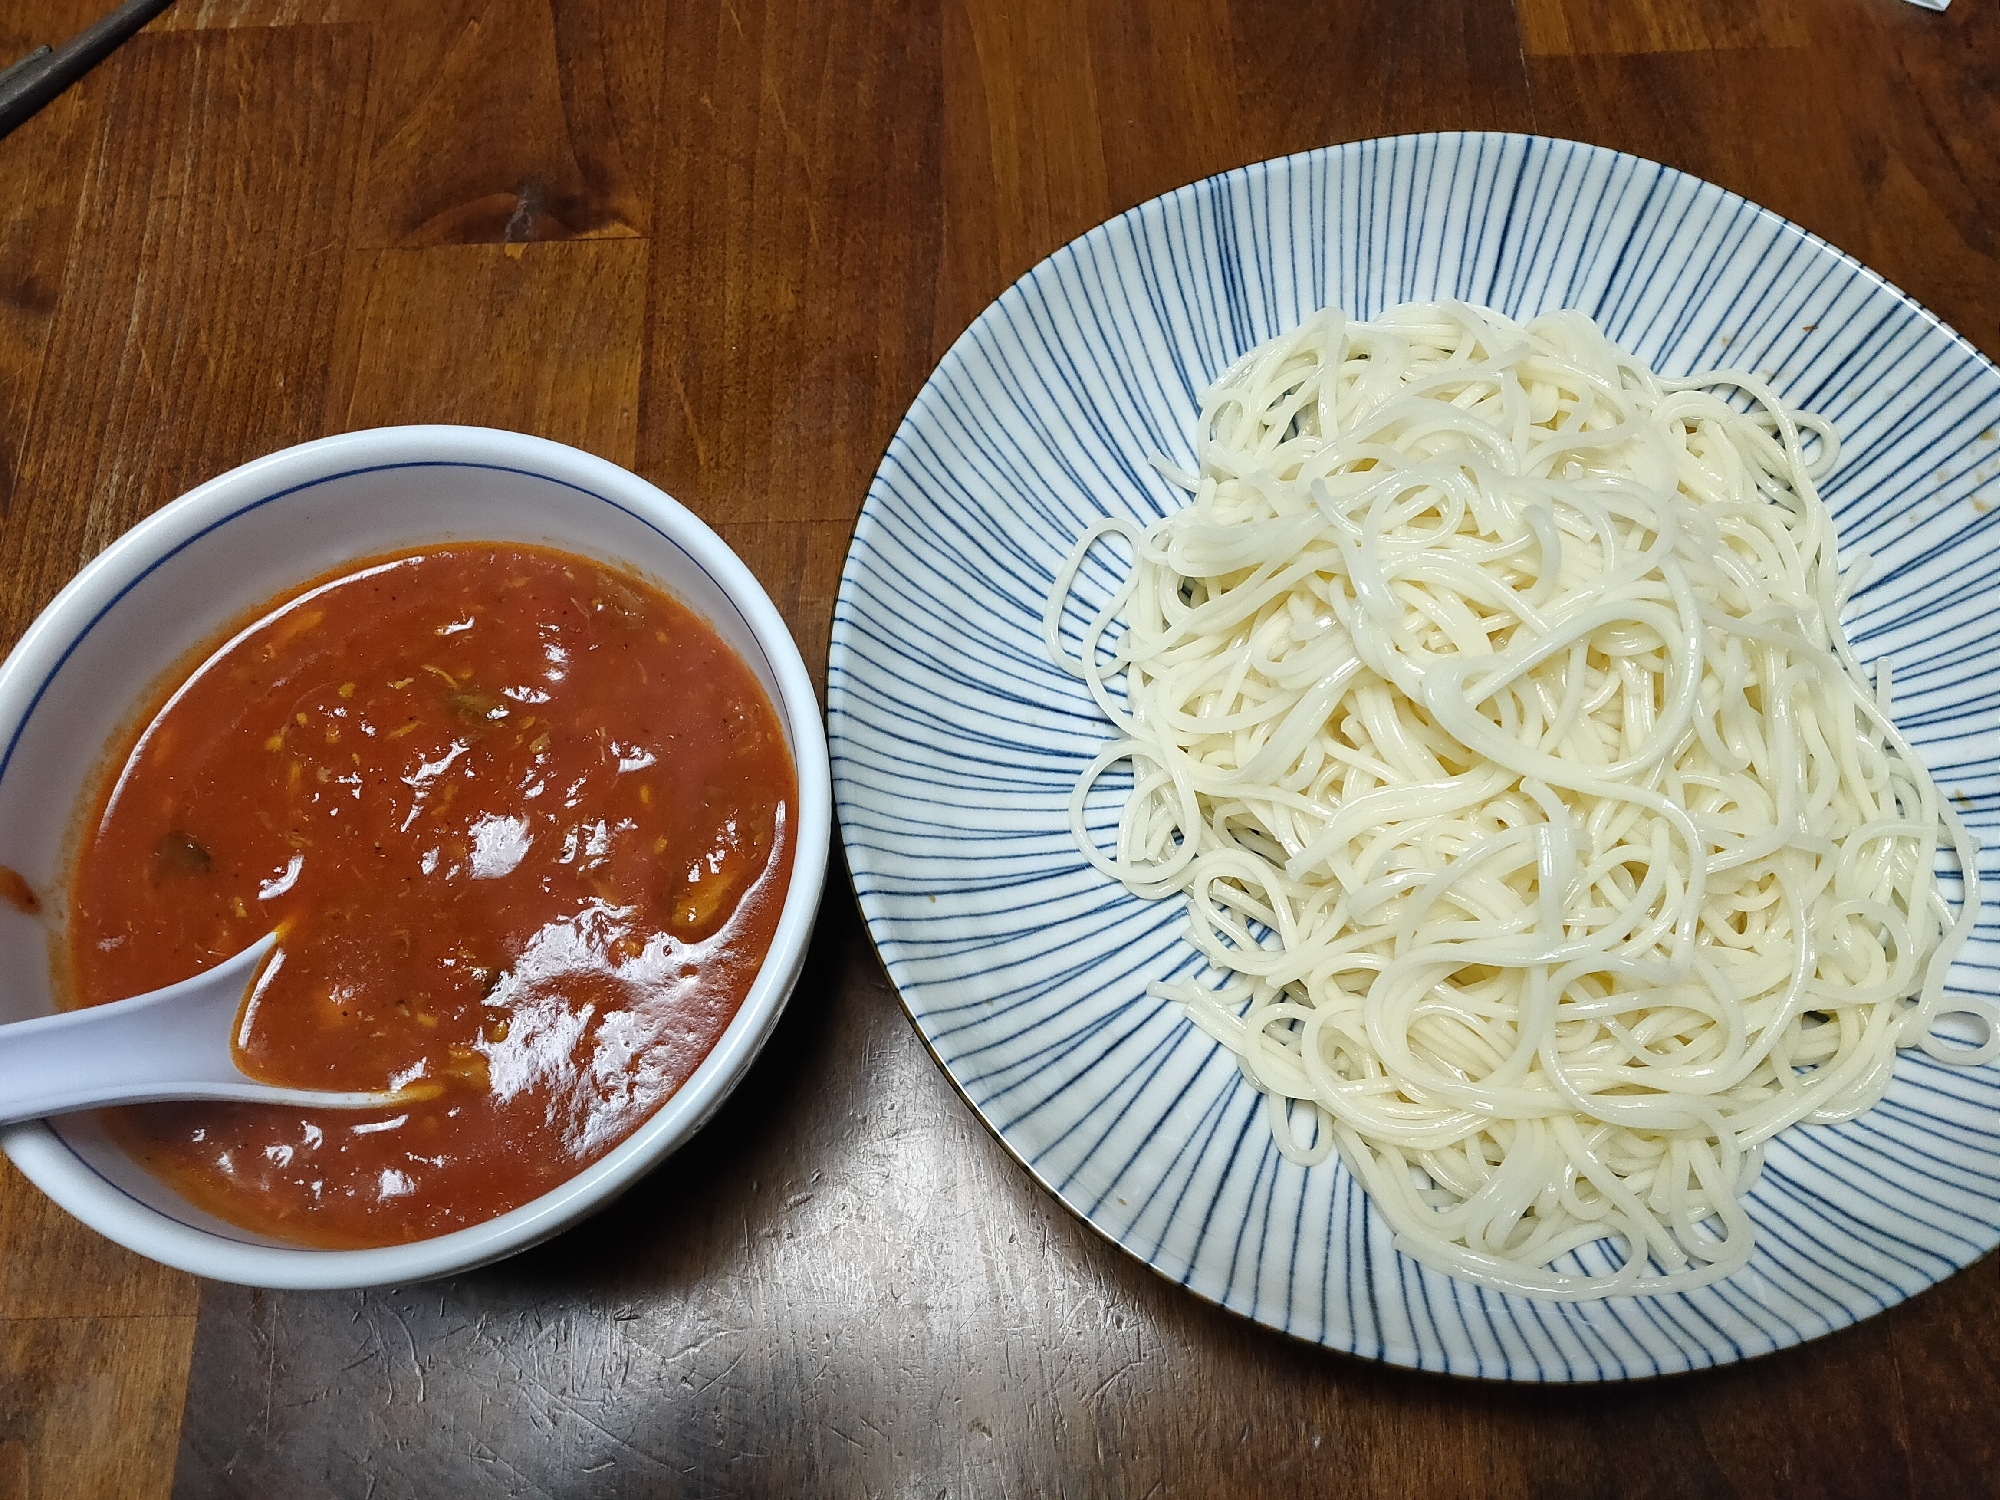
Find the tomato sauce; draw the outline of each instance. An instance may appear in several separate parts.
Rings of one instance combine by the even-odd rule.
[[[67,948],[75,1000],[96,1004],[186,979],[277,929],[281,941],[238,1020],[237,1058],[253,1077],[296,1087],[409,1090],[397,1109],[363,1112],[202,1103],[114,1111],[114,1134],[151,1170],[218,1217],[297,1244],[344,1248],[408,1242],[486,1220],[539,1196],[621,1142],[688,1078],[737,1011],[772,940],[791,863],[797,780],[777,718],[757,679],[704,622],[658,590],[581,558],[515,545],[453,545],[358,566],[270,606],[171,689],[119,758],[80,840],[71,876]]]

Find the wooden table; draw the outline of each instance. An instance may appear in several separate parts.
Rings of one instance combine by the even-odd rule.
[[[2000,15],[1979,0],[1934,15],[1893,0],[1379,0],[1306,6],[1203,0],[187,0],[0,148],[0,637],[10,643],[70,573],[140,516],[215,472],[286,444],[358,426],[427,419],[515,427],[589,448],[654,480],[714,523],[768,585],[817,670],[849,529],[892,428],[951,339],[1014,277],[1081,230],[1146,197],[1230,166],[1354,137],[1484,127],[1575,137],[1648,155],[1730,187],[1818,231],[2000,356]],[[1969,1495],[2000,1485],[2000,1265],[1991,1259],[1860,1327],[1778,1356],[1699,1376],[1604,1389],[1520,1389],[1409,1375],[1291,1342],[1194,1300],[1083,1228],[1026,1178],[952,1093],[905,1021],[836,869],[806,973],[775,1042],[725,1114],[618,1207],[541,1250],[449,1283],[344,1295],[269,1294],[194,1281],[100,1242],[0,1166],[0,1496],[1267,1495]],[[110,0],[13,0],[0,15],[0,58],[76,31]]]

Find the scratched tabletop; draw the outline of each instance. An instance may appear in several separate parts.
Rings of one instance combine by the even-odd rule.
[[[1889,277],[1988,353],[2000,351],[2000,16],[1986,0],[1931,13],[1898,0],[1129,0],[184,0],[0,146],[0,645],[9,644],[72,573],[134,521],[204,478],[282,446],[355,427],[413,421],[490,423],[573,443],[638,471],[706,517],[762,578],[822,679],[834,594],[852,523],[892,430],[949,342],[1015,277],[1074,236],[1132,204],[1219,170],[1333,142],[1431,129],[1506,129],[1583,139],[1665,161],[1782,212]],[[30,1497],[1383,1495],[1432,1497],[1978,1495],[2000,1483],[2000,1270],[1991,1258],[1849,1331],[1731,1369],[1625,1386],[1527,1389],[1411,1374],[1289,1341],[1174,1288],[1073,1219],[1008,1158],[923,1051],[867,940],[837,857],[808,963],[779,1031],[743,1088],[702,1134],[613,1208],[536,1251],[453,1281],[349,1294],[268,1293],[203,1282],[132,1257],[74,1223],[0,1163],[0,1498]],[[8,0],[0,9],[0,63],[80,30],[111,0]]]

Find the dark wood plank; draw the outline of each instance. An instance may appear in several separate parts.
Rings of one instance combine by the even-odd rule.
[[[340,244],[351,195],[368,58],[365,34],[350,28],[295,28],[233,33],[147,35],[128,45],[112,63],[103,121],[49,338],[63,356],[43,369],[18,468],[8,527],[0,538],[0,630],[9,641],[82,562],[159,504],[214,473],[317,432],[341,272]]]
[[[1222,0],[1195,0],[1178,6],[1090,6],[1086,31],[1098,105],[1094,126],[1101,142],[1110,212],[1117,212],[1190,182],[1242,164],[1263,148],[1246,126],[1235,82],[1241,71],[1231,5]]]
[[[1780,52],[1751,50],[1531,59],[1537,118],[1541,130],[1636,152],[1720,183],[1820,234],[1948,318],[1991,356],[2000,353],[2000,158],[1971,144],[2000,140],[2000,17],[1991,7],[1961,6],[1942,16],[1905,5],[1830,0],[1816,17],[1810,47]]]
[[[198,1283],[191,1277],[115,1246],[73,1219],[34,1189],[10,1163],[0,1158],[0,1321],[45,1319],[191,1317],[197,1309]]]
[[[840,519],[799,523],[779,520],[723,521],[716,528],[720,536],[751,568],[786,621],[816,682],[824,706],[824,676],[836,587],[852,531],[852,522]]]
[[[1922,200],[1922,217],[1914,224],[1894,226],[1895,203],[1882,203],[1873,239],[1875,256],[1888,256],[1892,270],[1874,258],[1868,262],[1946,317],[1990,357],[2000,359],[2000,143],[2000,14],[1991,6],[1960,6],[1940,15],[1901,5],[1868,17],[1873,27],[1826,38],[1828,47],[1857,46],[1871,50],[1889,83],[1873,96],[1894,109],[1886,141],[1863,157],[1868,188],[1890,172],[1892,162],[1910,175]],[[1866,137],[1857,120],[1863,96],[1847,95],[1840,106],[1852,132]],[[1932,223],[1940,224],[1945,243],[1926,247],[1920,236]]]
[[[262,27],[319,24],[346,18],[342,0],[178,0],[153,24],[157,30],[217,30],[235,27]]]
[[[48,1202],[5,1160],[0,1158],[0,1500],[39,1500],[46,1496],[108,1497],[165,1495],[171,1480],[172,1459],[196,1325],[199,1286],[194,1278],[138,1257],[96,1235]]]
[[[938,353],[933,308],[942,235],[935,207],[940,132],[935,9],[919,0],[835,0],[813,5],[713,1],[676,7],[669,20],[665,69],[675,85],[663,96],[639,469],[710,521],[851,521],[885,445]],[[812,587],[829,599],[832,579],[822,576]]]
[[[1112,210],[1096,69],[1088,38],[1092,7],[1076,2],[1037,10],[1010,6],[961,6],[948,10],[942,36],[946,140],[942,207],[950,243],[944,281],[952,295],[951,332],[969,322],[1000,290],[1062,244],[1106,218]]]
[[[626,237],[614,240],[352,251],[323,425],[329,431],[412,422],[452,422],[508,428],[567,442],[628,466],[635,458],[648,243]]]
[[[10,137],[0,155],[0,200],[17,206],[0,221],[0,519],[11,518],[18,462],[48,344],[91,149],[97,135],[101,79],[88,78],[59,97]]]
[[[365,183],[357,199],[354,243],[363,246],[423,245],[636,236],[647,234],[664,5],[661,0],[588,0],[558,5],[549,0],[343,0],[342,17],[371,23],[379,39],[374,77],[372,148]]]
[[[1523,65],[1521,40],[1511,5],[1487,0],[1416,0],[1412,3],[1327,7],[1310,27],[1299,27],[1297,12],[1276,0],[1256,0],[1232,9],[1238,65],[1237,99],[1247,137],[1257,143],[1251,159],[1263,159],[1343,141],[1429,130],[1537,130]]]
[[[657,116],[664,0],[300,0],[181,0],[158,23],[161,29],[198,30],[343,23],[367,26],[377,37],[365,182],[358,196],[352,242],[368,248],[643,236],[650,221],[650,177]]]
[[[96,20],[105,10],[98,0],[35,0],[32,4],[10,5],[0,16],[0,67],[4,67],[38,46],[60,44]]]
[[[1798,0],[1687,0],[1678,4],[1636,4],[1623,0],[1516,0],[1524,47],[1530,55],[1617,54],[1801,47],[1811,43],[1817,18]]]
[[[103,78],[101,73],[73,86],[10,136],[0,154],[0,197],[10,208],[0,220],[0,519],[9,514],[16,467],[50,330],[90,151],[96,135]],[[38,46],[59,43],[94,20],[100,9],[94,0],[49,0],[29,8],[9,7],[0,17],[0,68]]]
[[[0,1500],[57,1500],[164,1495],[170,1486],[174,1453],[172,1436],[182,1403],[194,1317],[0,1320],[0,1366],[11,1378],[0,1382]]]

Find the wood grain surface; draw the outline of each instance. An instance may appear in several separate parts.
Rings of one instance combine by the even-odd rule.
[[[0,636],[9,644],[75,569],[125,528],[196,481],[284,444],[353,427],[420,419],[488,423],[554,436],[635,468],[711,520],[771,589],[814,669],[821,669],[846,536],[894,425],[949,342],[1012,279],[1070,238],[1129,205],[1215,170],[1346,139],[1431,129],[1496,128],[1574,137],[1665,160],[1791,216],[1906,289],[1992,356],[2000,347],[2000,14],[1979,0],[1934,15],[1894,0],[1377,0],[1306,8],[1261,0],[186,0],[0,147]],[[1525,1390],[1395,1372],[1285,1340],[1170,1287],[1071,1218],[1018,1169],[953,1093],[906,1023],[836,869],[804,977],[769,1052],[703,1135],[606,1214],[537,1251],[452,1282],[346,1295],[269,1294],[198,1282],[131,1257],[71,1222],[0,1164],[0,1498],[871,1495],[1950,1496],[2000,1493],[2000,1264],[1991,1259],[1855,1329],[1735,1369],[1617,1388]],[[0,15],[0,62],[80,28],[109,0],[12,0]]]

